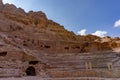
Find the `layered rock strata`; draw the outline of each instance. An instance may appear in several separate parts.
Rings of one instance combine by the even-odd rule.
[[[103,38],[91,35],[84,36],[76,35],[74,33],[67,30],[61,25],[53,21],[48,19],[46,15],[41,11],[36,12],[32,11],[30,11],[27,13],[22,9],[15,6],[11,4],[4,4],[3,5],[2,0],[0,0],[0,77],[8,77],[27,76],[31,76],[52,77],[120,77],[120,71],[119,66],[120,68],[120,54],[119,56],[120,48],[120,38],[112,38],[108,36]]]

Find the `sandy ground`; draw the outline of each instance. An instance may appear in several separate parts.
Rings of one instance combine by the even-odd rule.
[[[69,78],[48,78],[34,77],[28,77],[16,78],[12,77],[14,78],[0,78],[0,80],[120,80],[120,78],[100,78],[94,77],[96,78],[91,77],[87,78],[83,77]]]

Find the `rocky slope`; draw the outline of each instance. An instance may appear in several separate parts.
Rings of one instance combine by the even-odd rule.
[[[36,12],[30,11],[27,14],[23,9],[19,8],[15,8],[17,7],[11,4],[6,4],[4,5],[1,0],[0,5],[0,32],[10,37],[12,41],[13,41],[17,44],[22,45],[31,49],[34,49],[43,51],[51,53],[79,53],[86,52],[103,51],[107,51],[112,50],[115,48],[119,48],[120,46],[120,38],[114,38],[106,37],[102,38],[95,36],[91,35],[83,36],[78,36],[76,35],[72,32],[68,31],[61,25],[53,21],[48,19],[46,15],[41,11]]]

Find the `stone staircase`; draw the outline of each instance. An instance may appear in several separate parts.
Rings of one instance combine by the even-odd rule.
[[[72,55],[75,53],[70,54],[69,52],[68,54],[64,54],[60,55],[59,54],[55,54],[51,56],[52,55],[47,55],[46,57],[47,63],[45,63],[51,67],[48,69],[47,69],[49,74],[53,77],[105,77],[105,76],[109,77],[112,75],[109,75],[108,65],[106,64],[113,62],[111,61],[115,61],[115,59],[119,56],[117,56],[113,53],[97,54],[93,54],[93,55],[85,53],[87,54],[84,54]],[[89,65],[87,66],[86,65],[87,62],[88,64],[91,63],[91,67],[93,67],[89,69],[87,69],[87,67],[89,68]]]
[[[111,52],[103,53],[96,54],[98,53],[79,53],[81,54],[73,53],[68,53],[50,54],[46,53],[43,51],[31,50],[28,48],[21,45],[19,45],[14,42],[9,38],[8,37],[6,34],[0,33],[0,37],[1,37],[7,42],[10,44],[11,44],[18,47],[27,54],[30,55],[31,55],[37,58],[38,60],[47,65],[46,71],[48,75],[49,73],[49,77],[61,78],[74,77],[74,78],[79,77],[114,77],[114,76],[116,77],[116,73],[113,71],[112,73],[109,69],[108,71],[108,63],[115,63],[119,62],[119,56],[118,57],[115,53]],[[118,75],[117,76],[120,76],[117,72]],[[119,63],[117,64],[120,65]]]

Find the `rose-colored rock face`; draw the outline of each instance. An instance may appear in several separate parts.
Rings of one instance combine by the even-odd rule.
[[[26,15],[25,14],[24,10],[20,8],[15,8],[17,7],[11,4],[5,4],[4,9],[3,7],[3,12],[14,14],[22,15]]]
[[[0,5],[1,10],[0,17],[1,15],[0,25],[1,31],[7,31],[9,34],[17,36],[17,38],[19,38],[24,41],[22,42],[21,40],[20,42],[14,39],[14,40],[20,44],[23,44],[32,49],[34,48],[35,49],[42,50],[46,52],[55,53],[53,52],[64,53],[78,53],[87,52],[104,51],[113,50],[113,48],[119,48],[120,43],[118,43],[120,40],[119,38],[115,38],[115,39],[109,37],[101,38],[100,38],[96,36],[91,35],[83,36],[78,36],[76,35],[72,32],[65,30],[65,28],[59,24],[51,20],[48,20],[46,14],[41,11],[36,12],[30,11],[27,14],[23,9],[19,8],[15,8],[17,7],[11,4],[5,4],[4,6],[1,0]],[[32,45],[34,46],[29,46]],[[49,49],[48,47],[49,45]],[[30,41],[27,41],[28,40]]]
[[[2,0],[0,0],[0,12],[2,10],[4,6]]]
[[[113,71],[114,74],[110,73],[112,72],[107,70],[110,69],[112,65],[114,66],[113,67],[117,69],[120,67],[119,54],[113,53],[113,50],[117,51],[115,52],[120,52],[120,38],[113,38],[106,36],[108,37],[101,38],[96,36],[90,35],[84,36],[76,35],[72,32],[68,31],[61,25],[53,21],[48,19],[46,15],[41,11],[35,12],[31,11],[27,13],[22,9],[10,4],[7,4],[3,5],[2,0],[0,0],[0,61],[1,67],[0,65],[0,77],[3,76],[23,76],[27,75],[27,68],[29,72],[29,67],[33,67],[31,68],[37,70],[36,73],[37,75],[47,77],[68,77],[66,76],[73,77],[87,77],[85,76],[93,77],[97,76],[97,77],[101,76],[112,77],[116,77],[114,76],[120,77],[119,70],[118,71],[118,72]],[[94,68],[94,70],[90,69]]]

